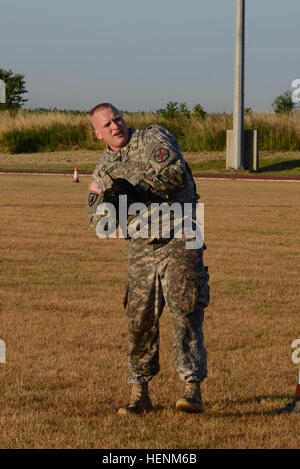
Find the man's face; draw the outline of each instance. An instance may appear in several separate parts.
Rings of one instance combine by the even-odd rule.
[[[97,138],[104,141],[113,151],[117,151],[121,148],[128,143],[129,137],[129,130],[124,120],[117,109],[113,107],[114,108],[106,108],[95,112],[92,118],[92,123],[94,127],[94,133]]]

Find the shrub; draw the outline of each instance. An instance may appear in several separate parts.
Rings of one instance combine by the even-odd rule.
[[[47,127],[36,127],[11,130],[3,133],[1,141],[2,146],[6,148],[9,153],[29,153],[49,151],[63,150],[76,147],[79,148],[88,148],[87,141],[89,136],[90,130],[89,126],[83,122],[82,122],[77,125],[54,123]],[[97,147],[97,142],[95,141],[93,146]],[[88,147],[92,148],[93,144]]]
[[[83,113],[56,111],[41,111],[37,112],[21,110],[12,115],[7,111],[0,112],[0,144],[2,151],[13,153],[26,153],[46,151],[83,149],[102,150],[106,145],[94,137],[87,113]],[[169,115],[164,112],[147,112],[125,113],[124,117],[129,127],[142,128],[154,124],[159,124],[165,127],[175,134],[183,151],[187,152],[212,151],[224,151],[226,147],[226,129],[232,129],[232,114],[217,113],[205,114],[204,118],[202,114],[194,111],[191,113],[179,112],[178,103],[170,102],[168,105]],[[245,117],[245,129],[259,129],[259,144],[260,150],[275,151],[300,151],[300,112],[279,115],[267,113],[246,112]],[[202,108],[199,104],[198,111]]]
[[[292,94],[289,90],[276,97],[272,104],[275,113],[280,114],[290,114],[293,110],[295,106],[295,105],[292,99]]]

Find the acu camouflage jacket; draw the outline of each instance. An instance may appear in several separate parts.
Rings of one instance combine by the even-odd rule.
[[[134,185],[139,187],[144,195],[143,201],[148,207],[151,202],[166,202],[170,204],[174,202],[184,203],[188,202],[192,203],[198,200],[199,196],[196,192],[196,187],[189,167],[184,160],[175,136],[166,129],[158,125],[152,125],[144,129],[130,129],[130,141],[118,151],[113,151],[108,148],[102,153],[99,161],[94,171],[89,185],[88,196],[86,207],[91,225],[95,228],[101,217],[96,214],[97,207],[103,200],[103,192],[111,187],[115,178],[124,178]]]

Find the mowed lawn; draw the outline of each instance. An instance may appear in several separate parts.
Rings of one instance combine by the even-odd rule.
[[[119,417],[116,413],[119,406],[126,403],[130,390],[127,380],[127,318],[122,306],[127,257],[125,240],[100,240],[89,226],[85,208],[85,202],[89,177],[80,177],[80,184],[72,184],[72,176],[40,176],[0,175],[1,204],[0,303],[0,338],[6,342],[6,363],[0,363],[0,448],[295,448],[299,447],[299,415],[280,415],[275,411],[294,397],[299,367],[291,362],[292,340],[300,337],[299,319],[300,305],[300,242],[299,183],[201,180],[197,182],[198,190],[205,205],[205,263],[209,266],[212,303],[206,310],[205,341],[208,352],[208,377],[202,386],[206,412],[202,415],[179,414],[173,406],[185,388],[177,376],[173,361],[173,335],[169,312],[165,310],[161,319],[161,371],[151,382],[149,387],[156,411],[146,416]]]

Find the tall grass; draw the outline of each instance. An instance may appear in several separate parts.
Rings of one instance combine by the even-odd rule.
[[[99,141],[93,136],[88,113],[60,111],[48,111],[42,112],[21,110],[16,113],[12,114],[7,111],[0,112],[0,151],[8,153],[29,153],[39,151],[52,151],[70,149],[104,149],[104,143]],[[164,126],[175,134],[183,151],[190,152],[213,151],[224,151],[226,147],[226,130],[232,128],[232,114],[209,114],[204,120],[192,114],[190,117],[182,116],[171,118],[152,112],[138,112],[136,113],[123,113],[128,126],[139,128],[146,127],[151,124],[159,124]],[[277,115],[269,113],[255,113],[245,116],[245,129],[259,129],[260,149],[268,151],[300,151],[300,113],[296,112],[291,115]]]
[[[91,126],[86,113],[76,113],[56,111],[42,112],[33,112],[21,110],[13,114],[6,111],[0,112],[0,148],[3,152],[12,153],[30,153],[48,151],[83,149],[100,149],[104,148],[104,144],[93,137]]]

